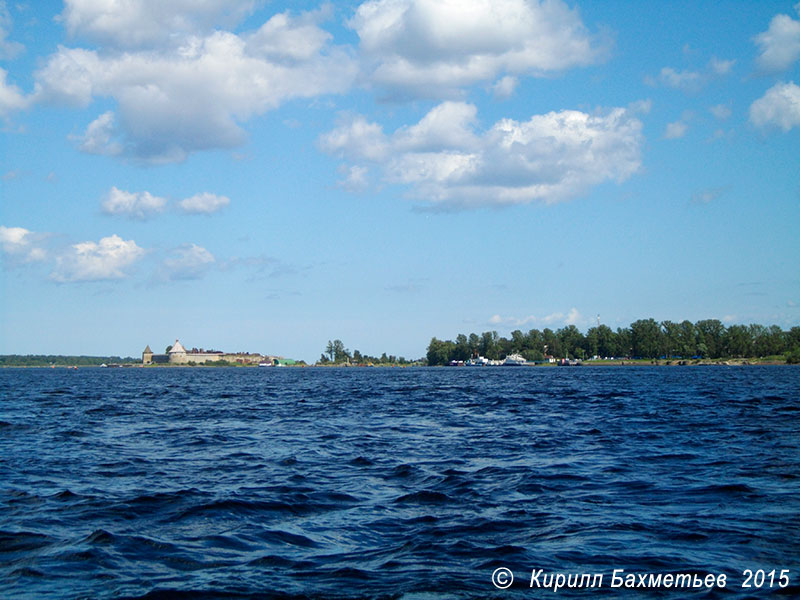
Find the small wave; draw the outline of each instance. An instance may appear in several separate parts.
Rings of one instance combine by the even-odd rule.
[[[84,541],[89,543],[96,544],[108,544],[113,543],[116,539],[114,535],[107,531],[103,529],[97,529],[88,536],[86,537]]]
[[[55,389],[43,391],[42,394],[49,396],[57,396],[68,395],[72,393],[72,391],[68,389],[60,388]]]
[[[10,580],[13,580],[17,578],[33,578],[37,579],[46,578],[47,574],[41,571],[36,569],[29,566],[19,568],[15,569],[10,573]]]
[[[504,545],[498,547],[492,548],[489,552],[502,556],[520,554],[527,552],[527,549],[523,547],[514,545]]]
[[[549,488],[539,483],[526,483],[519,485],[516,489],[519,493],[524,494],[538,494],[547,492]]]
[[[645,457],[648,461],[688,461],[697,459],[699,457],[695,454],[691,453],[666,453],[664,454],[657,454]]]
[[[234,498],[222,499],[195,505],[185,509],[176,517],[180,519],[189,518],[197,515],[227,513],[233,516],[261,515],[267,513],[273,513],[291,515],[301,515],[339,509],[343,507],[340,501],[333,502],[323,501],[317,501],[304,494],[295,494],[289,501],[277,500],[249,500]],[[325,494],[319,495],[324,498]]]
[[[58,432],[57,436],[64,438],[81,438],[89,436],[88,432],[81,430],[72,429]]]
[[[260,539],[268,543],[288,544],[293,546],[297,546],[305,548],[314,548],[320,546],[317,542],[303,535],[293,533],[281,530],[269,530],[257,535]]]
[[[417,475],[421,474],[421,469],[415,465],[409,464],[403,464],[399,465],[392,469],[388,476],[391,478],[408,478]]]
[[[53,542],[53,539],[46,535],[34,532],[26,531],[13,532],[0,530],[0,553],[4,553],[27,552],[46,547]]]
[[[119,416],[123,416],[132,414],[131,412],[122,408],[117,404],[106,403],[96,407],[90,408],[85,411],[85,414],[90,415]]]
[[[709,539],[709,535],[699,532],[696,531],[692,532],[679,532],[671,533],[670,536],[671,539],[676,540],[692,542],[700,542],[705,541]]]
[[[72,500],[82,497],[77,494],[73,493],[70,489],[66,489],[62,491],[53,495],[52,497],[58,500]]]
[[[396,504],[397,503],[437,504],[447,503],[454,501],[449,496],[440,492],[427,490],[422,490],[417,492],[406,494],[395,499]]]
[[[760,494],[757,490],[745,484],[740,484],[723,484],[711,485],[690,489],[689,492],[696,495],[703,495],[701,496],[718,494],[723,495],[756,495]]]
[[[361,500],[351,495],[343,492],[332,491],[328,492],[323,491],[321,492],[315,492],[310,495],[311,500],[318,502],[325,503],[352,504],[357,503]]]
[[[264,567],[291,567],[295,566],[295,561],[276,555],[266,555],[252,560],[247,563],[248,565]]]

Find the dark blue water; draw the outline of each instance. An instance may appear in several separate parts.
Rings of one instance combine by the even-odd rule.
[[[784,367],[385,369],[0,369],[0,598],[485,598],[557,597],[552,591],[528,589],[532,568],[551,573],[606,573],[603,589],[559,590],[558,596],[600,598],[615,592],[626,597],[755,597],[800,595],[800,368]],[[728,574],[725,590],[610,590],[613,572]],[[742,589],[744,569],[790,570],[788,588]],[[516,576],[513,587],[501,591],[492,586],[492,573],[503,566]]]

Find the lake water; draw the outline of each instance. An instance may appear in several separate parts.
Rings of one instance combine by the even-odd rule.
[[[0,598],[453,598],[628,597],[800,597],[800,367],[584,367],[580,368],[298,369],[0,369]],[[727,575],[726,589],[611,589],[613,569],[629,573]],[[533,569],[549,574],[605,574],[601,587],[552,590],[530,589]],[[761,587],[742,588],[745,569],[764,570]],[[788,569],[788,588],[778,585],[782,569]]]

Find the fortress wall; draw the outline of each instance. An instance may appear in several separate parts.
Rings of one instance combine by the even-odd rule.
[[[175,353],[170,355],[170,363],[177,364],[186,364],[190,362],[198,363],[209,362],[214,362],[224,360],[225,355],[213,353]]]
[[[224,359],[231,362],[241,362],[249,364],[257,364],[264,361],[264,357],[260,355],[256,354],[240,354],[225,354]]]

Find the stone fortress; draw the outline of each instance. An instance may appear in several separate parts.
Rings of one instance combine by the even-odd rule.
[[[185,365],[224,361],[229,363],[250,364],[270,366],[295,363],[279,357],[244,352],[236,353],[225,353],[220,351],[197,349],[188,350],[176,339],[174,344],[163,354],[154,354],[148,344],[142,354],[142,365],[161,364],[181,364]]]

